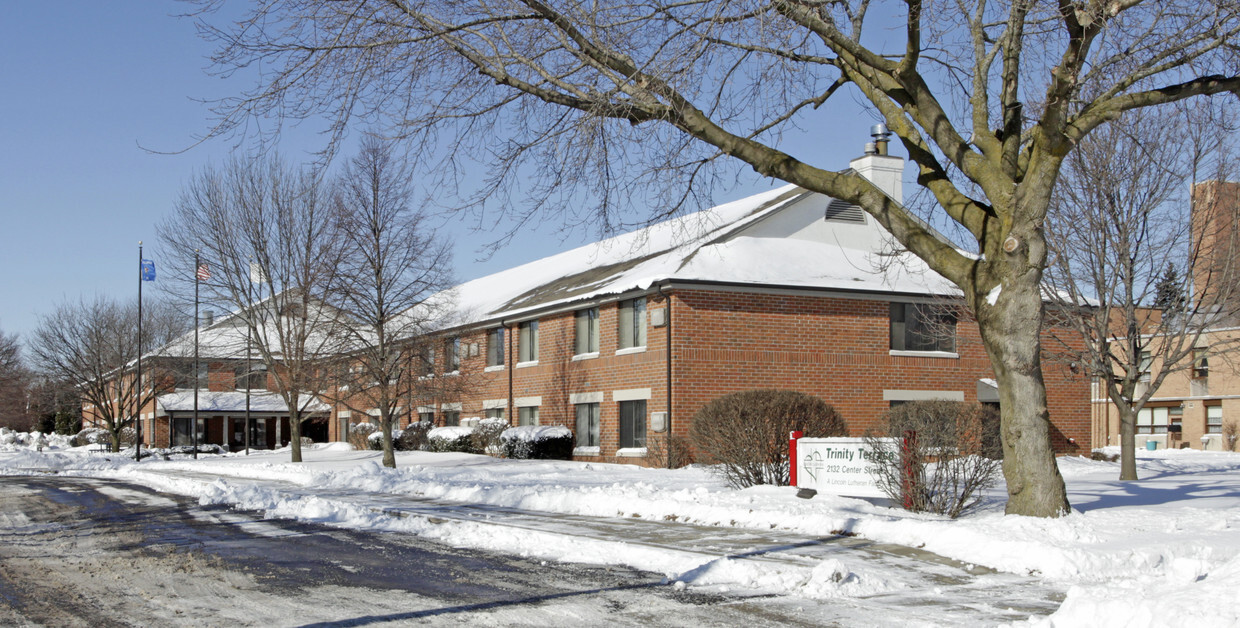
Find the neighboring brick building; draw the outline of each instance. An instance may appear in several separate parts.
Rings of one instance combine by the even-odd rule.
[[[414,400],[418,417],[442,425],[500,416],[515,424],[565,424],[577,437],[576,459],[664,464],[663,460],[646,459],[669,434],[686,437],[692,415],[710,400],[727,393],[763,387],[803,391],[820,397],[839,410],[854,435],[878,426],[882,412],[899,402],[936,398],[997,403],[992,370],[973,322],[955,319],[954,289],[912,255],[899,252],[889,234],[857,206],[788,186],[549,257],[462,284],[451,292],[468,323],[447,330],[437,352],[433,377],[469,377],[466,392]],[[1055,449],[1064,454],[1090,450],[1089,382],[1066,368],[1047,363],[1046,375]],[[903,159],[870,153],[851,166],[900,201]],[[337,441],[356,416],[337,410],[330,437]]]

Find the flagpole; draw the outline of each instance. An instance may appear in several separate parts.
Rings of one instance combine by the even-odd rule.
[[[199,283],[198,272],[200,265],[199,251],[196,249],[194,269],[195,295],[194,338],[194,380],[193,403],[193,424],[191,429],[193,449],[193,458],[197,460],[198,448],[199,395],[200,380],[199,349]]]
[[[140,461],[141,457],[142,431],[141,421],[143,405],[142,394],[142,355],[143,351],[142,344],[142,289],[143,279],[142,275],[143,253],[143,243],[139,240],[139,266],[138,291],[137,351],[136,384],[137,393],[136,397],[137,411],[135,419],[136,428],[135,433],[135,461]]]

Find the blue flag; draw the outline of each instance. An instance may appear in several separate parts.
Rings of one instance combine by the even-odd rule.
[[[142,281],[154,281],[156,277],[155,265],[153,260],[143,259],[141,261],[140,275]]]

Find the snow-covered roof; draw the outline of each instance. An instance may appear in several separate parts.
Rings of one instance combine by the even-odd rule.
[[[544,258],[461,284],[450,292],[465,323],[518,315],[574,302],[648,289],[657,283],[670,280],[737,283],[769,287],[795,287],[924,295],[954,294],[953,286],[912,254],[901,252],[891,235],[857,207],[789,185]]]
[[[198,412],[243,413],[246,409],[246,392],[231,391],[227,392],[198,391]],[[164,416],[169,412],[194,411],[194,391],[179,391],[157,396],[157,415]],[[251,392],[249,410],[256,413],[288,413],[288,405],[280,395],[270,392]],[[302,412],[327,412],[331,409],[326,403],[309,396],[303,396],[301,402]]]

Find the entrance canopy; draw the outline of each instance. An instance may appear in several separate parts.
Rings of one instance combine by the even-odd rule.
[[[243,414],[246,410],[246,393],[233,391],[229,392],[207,392],[199,391],[198,396],[198,412],[222,414]],[[171,413],[192,412],[194,408],[194,391],[179,391],[157,396],[156,416],[167,416]],[[263,413],[288,414],[288,405],[279,394],[268,392],[256,392],[249,395],[249,408],[252,413]],[[328,413],[331,406],[315,398],[308,396],[301,401],[301,413]]]

